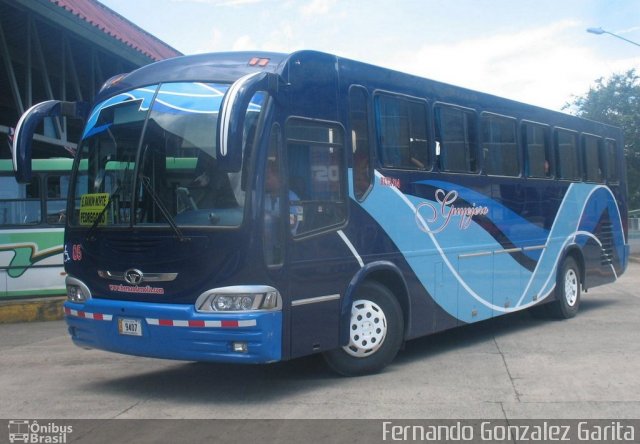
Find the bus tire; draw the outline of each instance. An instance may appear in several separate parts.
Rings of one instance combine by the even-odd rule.
[[[375,373],[387,366],[395,357],[401,346],[403,340],[404,322],[402,310],[397,300],[388,288],[376,282],[366,281],[356,291],[352,305],[351,316],[349,327],[349,344],[343,347],[325,352],[324,357],[329,366],[336,372],[346,376],[356,376]]]
[[[562,262],[557,279],[556,288],[555,292],[556,300],[549,304],[549,310],[551,315],[558,319],[568,319],[574,317],[577,313],[580,305],[581,287],[581,283],[580,268],[573,257],[569,256]]]

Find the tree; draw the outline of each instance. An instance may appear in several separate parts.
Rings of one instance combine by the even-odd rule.
[[[595,85],[585,95],[577,97],[562,108],[579,116],[621,127],[624,134],[625,147],[624,147],[627,166],[627,175],[629,195],[629,209],[640,208],[640,76],[636,72],[634,68],[624,73],[614,74],[608,79],[601,78],[596,81]]]

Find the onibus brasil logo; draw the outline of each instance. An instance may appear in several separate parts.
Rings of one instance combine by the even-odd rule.
[[[69,425],[59,425],[54,422],[48,422],[42,425],[38,421],[22,420],[10,420],[8,423],[8,435],[10,443],[31,443],[54,444],[63,444],[68,442],[68,435],[73,432],[73,427]]]

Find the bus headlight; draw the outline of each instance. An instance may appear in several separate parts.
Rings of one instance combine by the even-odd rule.
[[[67,296],[69,301],[77,303],[83,303],[91,298],[91,293],[88,287],[81,281],[72,277],[67,276],[65,280]]]
[[[240,312],[266,310],[281,310],[282,304],[281,297],[279,293],[275,288],[267,286],[233,286],[214,289],[208,291],[200,295],[197,300],[195,305],[197,312]]]

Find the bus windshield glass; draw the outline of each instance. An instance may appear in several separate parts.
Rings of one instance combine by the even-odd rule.
[[[77,192],[72,202],[70,225],[90,227],[160,225],[232,227],[239,226],[243,219],[245,194],[242,170],[235,172],[223,171],[217,167],[215,143],[217,119],[222,99],[230,85],[207,83],[168,83],[139,88],[110,98],[95,107],[88,120],[78,154]],[[265,93],[255,93],[246,112],[244,146],[235,148],[247,153],[253,140],[265,97]]]

